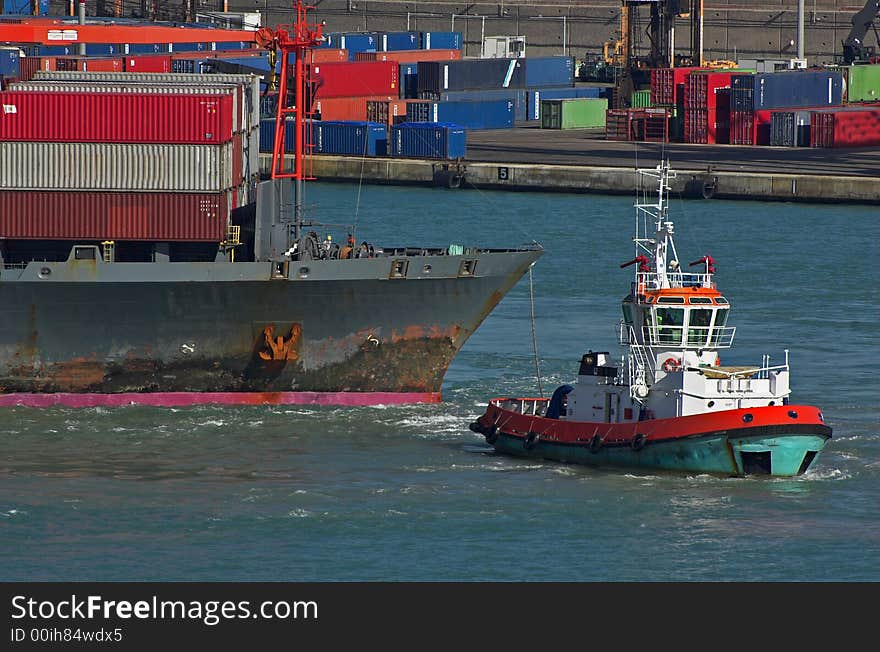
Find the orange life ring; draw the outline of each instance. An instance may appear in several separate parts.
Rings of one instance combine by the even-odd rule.
[[[678,370],[680,365],[680,361],[674,357],[670,357],[665,360],[662,366],[663,370],[667,373],[670,373]]]

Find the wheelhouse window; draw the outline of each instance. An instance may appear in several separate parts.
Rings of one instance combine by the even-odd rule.
[[[688,345],[693,346],[705,346],[709,337],[710,328],[713,310],[700,308],[694,308],[689,311],[688,332]]]
[[[626,325],[631,327],[633,324],[633,313],[632,304],[625,301],[622,305],[623,318]]]
[[[725,325],[726,325],[729,314],[729,309],[726,308],[722,309],[718,309],[715,311],[714,326],[712,334],[712,344],[718,344],[721,339]]]
[[[655,317],[658,337],[657,341],[659,345],[680,345],[682,340],[682,332],[684,321],[684,316],[685,310],[682,308],[675,308],[657,307],[655,310]]]

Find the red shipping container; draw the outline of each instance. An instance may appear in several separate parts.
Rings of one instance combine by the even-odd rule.
[[[772,110],[760,110],[758,111],[731,111],[730,126],[730,144],[757,145],[770,145],[770,127]]]
[[[124,59],[125,72],[160,73],[167,73],[171,72],[171,55],[152,55],[132,56],[128,55]]]
[[[687,75],[684,85],[684,107],[688,109],[692,108],[711,109],[716,107],[718,90],[731,87],[731,72],[719,72],[693,71]]]
[[[79,56],[69,56],[67,57],[56,57],[56,70],[67,71],[111,72],[124,72],[124,64],[122,58],[117,57],[111,58],[98,58]]]
[[[376,62],[357,62],[313,64],[311,68],[311,80],[317,86],[316,99],[344,97],[385,96],[399,97],[399,63],[391,61],[378,61]]]
[[[685,82],[687,76],[690,72],[698,70],[706,70],[705,68],[693,67],[681,67],[677,68],[659,68],[651,70],[651,100],[653,105],[664,105],[671,106],[679,104],[677,95]]]
[[[349,53],[347,49],[321,48],[310,49],[310,63],[344,62],[349,61]]]
[[[880,108],[861,108],[847,107],[839,110],[823,111],[815,111],[811,113],[811,146],[816,147],[866,147],[880,145]]]
[[[355,54],[355,61],[395,61],[399,63],[415,63],[421,61],[434,61],[459,60],[463,57],[460,49],[430,49],[428,50],[405,50],[382,52],[359,52]]]
[[[49,191],[1,191],[0,196],[0,238],[17,239],[49,239],[91,241],[113,240],[172,241],[199,241],[220,242],[225,238],[232,192],[204,194],[160,193]]]
[[[730,130],[729,113],[721,111],[715,108],[709,109],[688,109],[684,115],[684,142],[689,143],[712,144],[729,144]]]
[[[348,97],[318,99],[313,106],[318,115],[319,119],[331,121],[367,121],[367,102],[372,101],[385,101],[397,99],[396,96],[384,96]]]
[[[37,70],[56,71],[56,57],[20,57],[20,81],[30,81]]]
[[[0,93],[3,110],[0,114],[0,140],[64,141],[71,142],[121,142],[202,144],[227,142],[234,136],[233,95],[185,94],[95,93],[5,91]]]

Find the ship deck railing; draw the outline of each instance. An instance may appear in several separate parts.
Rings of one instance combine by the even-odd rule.
[[[501,399],[495,399],[493,402],[496,406],[507,411],[517,412],[524,415],[543,416],[549,403],[550,398],[505,398]]]
[[[701,327],[663,326],[659,327],[646,325],[642,327],[640,339],[634,329],[621,320],[619,332],[619,344],[623,346],[645,346],[669,349],[691,349],[698,348],[710,350],[731,348],[737,327]]]
[[[713,274],[705,273],[673,272],[666,272],[665,277],[669,288],[688,288],[692,287],[703,288],[715,288],[716,286],[712,279]],[[663,289],[664,285],[661,283],[660,276],[657,272],[637,272],[637,281],[638,287],[647,290],[656,290]]]

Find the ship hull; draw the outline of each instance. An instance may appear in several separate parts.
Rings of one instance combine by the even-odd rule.
[[[476,267],[467,277],[460,276],[461,262],[457,256],[410,256],[402,271],[388,259],[310,261],[283,271],[268,264],[238,263],[103,264],[99,262],[33,265],[11,281],[6,271],[0,279],[0,299],[4,308],[4,326],[0,331],[0,404],[82,404],[305,403],[362,404],[437,401],[446,370],[461,346],[539,255],[539,250],[475,254]]]
[[[472,430],[484,435],[497,451],[506,454],[600,467],[636,468],[734,476],[761,475],[788,477],[801,475],[813,464],[831,436],[831,428],[826,425],[820,411],[812,406],[781,406],[740,409],[673,418],[614,424],[557,420],[506,410],[490,403],[486,413],[471,426]]]

